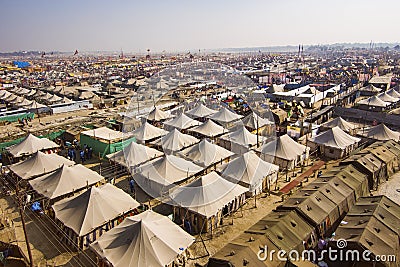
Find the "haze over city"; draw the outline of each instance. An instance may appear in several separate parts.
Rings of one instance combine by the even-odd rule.
[[[0,51],[4,52],[24,50],[53,51],[110,51],[143,52],[147,50],[171,52],[204,49],[310,44],[354,43],[385,42],[390,43],[396,41],[400,19],[397,13],[400,7],[399,1],[384,0],[382,1],[362,0],[350,1],[340,0],[327,2],[315,0],[297,1],[293,0],[275,1],[250,0],[245,2],[237,0],[229,1],[179,1],[175,0],[133,1],[122,0],[114,1],[95,0],[81,1],[76,0],[64,1],[40,0],[36,1],[13,0],[3,0],[0,4],[2,12],[0,34],[1,38]]]

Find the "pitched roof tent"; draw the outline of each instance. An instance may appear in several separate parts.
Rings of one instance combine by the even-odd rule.
[[[56,143],[46,138],[39,138],[33,135],[33,134],[29,134],[19,143],[14,145],[7,148],[8,152],[14,157],[19,157],[25,155],[29,155],[41,150],[50,149],[60,147]]]

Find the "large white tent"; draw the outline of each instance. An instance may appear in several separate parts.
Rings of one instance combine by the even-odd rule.
[[[244,126],[241,126],[235,131],[224,135],[220,137],[219,138],[219,144],[224,147],[231,150],[233,152],[238,154],[242,154],[248,151],[250,147],[257,145],[257,141],[259,143],[263,142],[264,138],[263,136],[258,136],[249,132]]]
[[[168,121],[164,122],[164,125],[167,126],[178,129],[180,130],[189,128],[191,127],[200,125],[200,122],[192,119],[183,113],[181,113],[181,114],[174,118]]]
[[[253,112],[248,115],[242,120],[244,126],[254,129],[260,128],[269,125],[274,124],[274,123],[265,118],[260,117],[260,116]]]
[[[383,101],[386,102],[391,103],[395,103],[399,101],[399,99],[391,96],[386,93],[387,92],[384,92],[377,95],[377,97]]]
[[[231,122],[236,121],[242,118],[244,116],[240,115],[236,114],[236,113],[231,111],[225,107],[222,107],[218,112],[208,117],[211,119],[220,123],[226,124]]]
[[[29,183],[33,189],[33,190],[51,200],[53,200],[82,189],[87,186],[90,186],[105,179],[104,177],[80,164],[75,165],[71,166],[64,165],[52,172],[38,177],[34,179],[29,181]]]
[[[200,143],[196,144],[181,151],[179,154],[188,159],[201,166],[206,167],[216,164],[234,155],[234,153],[224,148],[212,143],[206,139],[203,139]]]
[[[179,130],[175,129],[171,130],[168,134],[153,142],[153,144],[157,145],[162,147],[165,153],[170,153],[176,151],[178,151],[184,148],[192,145],[199,142],[199,139],[189,135],[181,133]]]
[[[400,99],[400,93],[399,93],[395,90],[393,88],[389,90],[385,93],[388,95],[394,98]]]
[[[152,125],[147,122],[144,122],[140,127],[133,131],[133,135],[136,139],[138,141],[143,143],[147,141],[155,139],[165,135],[169,133],[163,129],[161,129]]]
[[[73,197],[62,200],[52,206],[55,213],[55,217],[67,227],[73,230],[77,236],[84,236],[88,234],[107,223],[137,208],[140,204],[129,195],[122,190],[108,183],[98,187],[93,186],[83,193]]]
[[[40,151],[38,151],[32,155],[32,156],[25,160],[8,166],[11,172],[12,172],[19,177],[25,180],[31,179],[36,176],[51,172],[63,165],[71,166],[75,164],[75,162],[69,160],[64,157],[58,155],[54,153],[50,154],[46,154]]]
[[[225,164],[219,168],[222,176],[223,177],[234,183],[238,183],[248,188],[249,192],[257,194],[262,192],[262,190],[266,189],[270,189],[271,184],[276,182],[278,176],[279,166],[273,164],[260,159],[254,151],[250,151],[242,155]]]
[[[34,134],[30,134],[19,143],[14,145],[7,148],[8,152],[14,157],[20,157],[26,155],[30,155],[38,151],[43,150],[51,149],[60,147],[59,146],[59,145],[52,141],[46,138],[39,138],[33,135]]]
[[[208,218],[215,215],[226,205],[238,197],[245,193],[247,189],[237,184],[228,181],[220,176],[215,172],[210,172],[189,184],[175,189],[170,195],[171,199],[176,205],[187,208],[192,211]]]
[[[261,159],[273,163],[277,165],[283,169],[291,169],[295,167],[298,163],[308,158],[309,148],[296,142],[289,136],[286,134],[277,138],[277,139],[267,143],[257,150],[260,154]]]
[[[315,137],[309,140],[309,144],[315,148],[315,149],[319,148],[321,153],[328,157],[337,159],[349,154],[353,150],[357,147],[357,145],[361,138],[354,137],[346,133],[338,127],[335,127],[327,131],[321,133]]]
[[[163,111],[158,107],[154,107],[152,111],[148,114],[147,119],[153,121],[159,121],[171,118],[174,117],[168,112]]]
[[[320,126],[322,130],[323,129],[330,129],[337,126],[338,127],[344,131],[349,133],[353,132],[356,128],[357,127],[355,124],[348,122],[341,117],[338,117],[330,121],[324,123]]]
[[[123,166],[128,168],[137,166],[146,162],[150,160],[163,155],[163,153],[153,148],[151,148],[141,144],[138,144],[132,141],[126,147],[119,151],[108,155],[106,157],[115,162]]]
[[[90,246],[103,260],[110,262],[114,267],[164,267],[170,264],[194,242],[194,238],[173,222],[167,217],[158,214],[151,210],[148,210],[140,214],[126,218],[122,223],[102,236]]]
[[[400,137],[400,133],[392,130],[387,127],[387,126],[383,124],[379,124],[379,125],[373,127],[368,130],[363,136],[365,136],[365,137],[377,140],[385,141],[386,140],[392,140],[399,141]]]
[[[391,104],[392,103],[386,102],[382,100],[376,96],[373,96],[366,99],[360,101],[356,103],[365,107],[363,108],[370,108],[368,107],[375,108],[383,109],[385,108]]]
[[[216,113],[218,112],[205,106],[201,103],[197,105],[192,109],[186,112],[187,115],[198,118],[204,118]]]
[[[213,137],[221,135],[226,133],[230,131],[228,130],[209,119],[209,120],[198,126],[192,128],[190,131],[207,137]]]

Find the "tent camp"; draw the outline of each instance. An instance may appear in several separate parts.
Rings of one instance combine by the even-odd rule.
[[[41,195],[45,197],[53,203],[67,196],[84,188],[92,185],[104,180],[104,177],[80,164],[71,166],[63,165],[59,168],[52,172],[38,177],[34,179],[29,181],[29,183],[34,191]]]
[[[93,186],[83,193],[76,196],[59,201],[52,206],[57,220],[60,225],[79,246],[83,248],[83,241],[91,242],[101,235],[103,231],[111,229],[116,223],[118,219],[122,218],[127,214],[135,210],[140,204],[129,195],[122,190],[108,183],[98,187]],[[73,233],[69,233],[71,229]]]
[[[231,111],[225,107],[222,107],[218,112],[209,116],[209,118],[224,125],[226,125],[230,123],[238,120],[242,118],[244,116],[236,114],[235,112]]]
[[[260,154],[260,158],[268,162],[273,163],[277,165],[282,169],[286,169],[291,170],[300,163],[304,162],[304,160],[308,159],[309,153],[309,147],[300,144],[295,141],[289,136],[286,134],[279,137],[275,140],[269,142],[265,144],[260,148],[256,149]]]
[[[200,122],[192,119],[183,113],[181,113],[181,114],[174,118],[170,120],[164,122],[164,126],[166,126],[171,129],[175,128],[179,130],[187,129],[191,127],[200,125]]]
[[[341,117],[337,117],[337,118],[322,124],[320,127],[321,132],[322,131],[325,131],[335,127],[338,127],[344,131],[351,134],[353,133],[357,126],[355,124],[348,122]]]
[[[14,145],[7,148],[7,151],[15,158],[22,157],[20,156],[30,155],[38,151],[48,150],[55,149],[59,147],[59,145],[52,141],[46,138],[39,138],[35,136],[32,134],[27,134],[29,135],[25,138],[19,143]]]
[[[169,132],[159,128],[152,125],[147,122],[144,122],[140,127],[132,132],[133,136],[135,137],[137,141],[144,144],[144,143],[155,139],[165,135]]]
[[[240,126],[236,131],[226,134],[218,138],[218,144],[227,149],[229,149],[233,152],[237,154],[242,154],[247,152],[252,147],[256,146],[264,141],[264,136],[258,136],[249,132],[244,126]]]
[[[69,160],[63,157],[53,153],[51,154],[46,154],[40,151],[38,151],[27,159],[23,161],[7,166],[10,171],[15,175],[20,178],[26,180],[31,179],[37,176],[54,171],[56,169],[62,166],[62,165],[71,166],[75,164],[75,162]]]
[[[119,131],[116,131],[106,127],[101,127],[99,128],[93,129],[81,132],[80,135],[80,143],[85,144],[93,148],[93,152],[97,154],[99,153],[101,158],[111,153],[121,150],[124,145],[132,141],[132,133],[123,133]]]
[[[385,92],[381,93],[376,96],[381,100],[388,103],[395,103],[399,101],[399,98],[396,97],[396,98],[389,95]]]
[[[112,161],[118,163],[118,164],[127,168],[131,168],[137,166],[157,157],[163,156],[163,153],[153,148],[148,147],[144,145],[138,144],[132,141],[126,147],[119,151],[106,156]]]
[[[246,188],[226,180],[213,171],[188,184],[175,189],[170,194],[172,205],[177,206],[174,210],[174,220],[179,223],[184,220],[190,222],[190,228],[193,233],[210,232],[219,225],[221,217],[238,209],[244,202],[245,198],[244,194],[247,190]]]
[[[387,102],[386,102],[382,100],[376,96],[372,96],[372,97],[358,101],[357,103],[360,109],[378,111],[384,111],[387,107],[391,105],[391,103]]]
[[[169,218],[156,213],[150,209],[140,214],[131,217],[127,217],[122,223],[102,236],[90,246],[102,260],[109,263],[115,267],[148,267],[146,266],[159,267],[170,266],[173,261],[183,253],[194,242],[194,238],[172,222]]]
[[[279,168],[278,166],[268,162],[264,161],[258,157],[254,151],[250,151],[221,166],[219,169],[221,176],[234,183],[238,183],[243,186],[247,188],[250,194],[258,194],[265,190],[271,190],[271,185],[277,181]]]
[[[319,152],[327,157],[336,159],[341,158],[350,154],[357,146],[360,139],[352,136],[344,132],[343,130],[336,126],[326,131],[319,134],[313,138],[308,141],[308,145],[314,150],[319,150]]]
[[[203,167],[207,167],[214,166],[219,163],[222,163],[230,157],[234,155],[234,153],[224,148],[212,143],[206,139],[203,139],[201,142],[185,149],[178,153],[187,159],[192,161],[198,165]]]
[[[137,168],[133,178],[139,186],[147,192],[150,191],[156,196],[160,196],[174,186],[173,184],[181,182],[188,179],[202,171],[203,168],[189,161],[177,157],[173,155],[167,155],[153,160]]]
[[[208,137],[212,138],[226,133],[230,131],[228,130],[209,119],[202,124],[198,126],[191,128],[189,131],[199,135],[200,136]]]
[[[175,129],[171,130],[168,134],[153,142],[152,144],[162,147],[163,151],[166,153],[170,153],[175,152],[199,142],[200,140],[192,136],[185,134],[181,133],[179,130]]]
[[[205,106],[201,103],[200,102],[197,106],[192,109],[186,112],[186,114],[192,117],[197,118],[204,118],[214,114],[218,112]]]
[[[168,112],[163,111],[158,107],[154,107],[152,111],[151,110],[147,117],[147,120],[154,121],[160,121],[172,118],[173,116]]]
[[[387,127],[387,126],[383,124],[379,124],[379,125],[373,127],[366,131],[366,133],[362,134],[365,137],[376,140],[384,141],[388,140],[392,140],[399,141],[400,137],[400,133],[392,130]]]

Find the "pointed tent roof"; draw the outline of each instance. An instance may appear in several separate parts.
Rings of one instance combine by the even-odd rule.
[[[158,266],[160,267],[169,265],[179,255],[189,247],[193,243],[195,239],[167,217],[161,215],[151,210],[149,210],[134,216],[128,217],[120,224],[103,235],[96,241],[89,246],[101,257],[107,260],[115,267]]]
[[[295,141],[289,136],[286,134],[281,136],[274,140],[263,145],[258,151],[262,154],[270,155],[279,158],[286,160],[294,160],[300,155],[304,154],[307,148],[306,146],[300,144]]]
[[[153,148],[148,147],[144,145],[138,144],[132,141],[126,147],[119,151],[108,155],[106,157],[114,161],[123,166],[128,167],[133,167],[139,165],[152,159],[163,155],[163,153]]]
[[[240,115],[239,115],[231,111],[225,107],[222,107],[218,112],[208,117],[211,119],[218,122],[223,123],[227,123],[235,121],[240,119],[244,116]]]
[[[17,104],[17,106],[23,107],[24,106],[28,106],[32,104],[33,102],[33,101],[25,99],[23,101]]]
[[[28,105],[24,105],[23,107],[27,109],[37,109],[46,107],[47,106],[39,103],[35,100],[34,100]]]
[[[41,150],[55,148],[60,147],[56,143],[46,138],[39,138],[35,136],[32,134],[28,134],[28,136],[19,143],[14,145],[7,148],[8,152],[14,157],[19,157],[25,155],[29,155]]]
[[[191,132],[195,132],[203,135],[208,137],[212,137],[216,136],[229,132],[229,130],[228,130],[209,119],[209,120],[198,126],[194,127],[191,129],[190,130]]]
[[[49,98],[46,100],[51,103],[59,102],[63,100],[63,98],[58,96],[54,94],[55,95],[53,95]]]
[[[6,99],[9,95],[13,94],[5,90],[0,90],[0,98],[2,99]]]
[[[79,236],[83,236],[88,234],[99,227],[125,213],[137,208],[140,204],[129,195],[122,190],[107,182],[106,184],[99,187],[93,186],[83,193],[74,197],[62,200],[52,206],[55,213],[55,217],[59,220],[66,226],[70,228]]]
[[[264,126],[273,124],[274,123],[265,118],[263,118],[258,115],[254,112],[252,112],[243,119],[243,125],[250,128],[255,129],[259,128]],[[258,128],[257,126],[258,124]]]
[[[338,127],[344,131],[349,132],[357,127],[353,124],[349,122],[348,122],[341,117],[338,117],[330,121],[323,123],[321,126],[325,128],[332,128],[337,126]]]
[[[64,96],[65,97],[63,97],[61,102],[64,103],[70,103],[74,102],[74,101]]]
[[[157,138],[165,135],[169,132],[152,125],[147,122],[144,122],[139,128],[133,131],[133,133],[132,133],[135,138],[140,141],[146,141]]]
[[[364,91],[369,92],[377,93],[383,90],[379,88],[374,86],[375,85],[369,84],[367,86],[360,88],[360,91]]]
[[[395,98],[389,95],[385,92],[381,93],[376,96],[383,101],[385,102],[394,103],[398,102],[400,100],[397,98]]]
[[[142,177],[147,178],[155,182],[166,185],[178,182],[190,177],[203,170],[203,168],[191,162],[175,156],[173,155],[166,155],[160,158],[155,159],[144,165],[139,168],[136,175],[141,175]]]
[[[158,106],[154,107],[152,111],[148,114],[147,119],[153,121],[159,121],[171,118],[172,117],[173,117],[170,113],[163,111],[158,107],[156,107]]]
[[[29,182],[33,189],[40,194],[50,199],[54,199],[61,196],[71,193],[75,191],[94,184],[104,179],[105,178],[95,172],[80,164],[69,166],[63,165],[59,168],[52,172],[39,177],[34,179]]]
[[[164,125],[171,126],[180,130],[189,128],[191,127],[200,125],[200,122],[192,119],[183,113],[180,114],[180,115],[168,121],[164,122]]]
[[[40,175],[51,172],[63,165],[71,166],[75,164],[75,162],[69,160],[63,157],[53,153],[51,154],[46,154],[42,152],[38,151],[32,155],[32,156],[25,160],[8,166],[11,171],[19,177],[26,180],[34,177]]]
[[[247,147],[250,145],[252,146],[257,144],[257,135],[250,133],[244,126],[240,126],[239,129],[231,133],[229,133],[220,137],[220,139],[228,141]],[[260,142],[264,141],[264,136],[258,136],[259,143]]]
[[[155,141],[154,144],[159,145],[161,145],[163,149],[165,152],[178,151],[184,148],[199,142],[199,139],[196,138],[192,136],[185,134],[182,133],[176,129],[175,129],[171,131],[166,135]]]
[[[400,97],[400,93],[399,93],[395,90],[393,88],[389,90],[385,93],[388,95],[394,98],[395,98],[399,99]]]
[[[395,131],[393,131],[383,124],[378,124],[380,125],[375,126],[368,130],[364,137],[366,137],[377,140],[383,140],[381,141],[388,140],[392,140],[399,141],[400,135],[400,133]]]
[[[199,143],[194,145],[181,151],[179,154],[199,165],[205,167],[207,167],[211,165],[227,158],[235,154],[234,153],[222,147],[212,143],[205,139],[204,139]]]
[[[391,104],[386,102],[385,102],[376,96],[372,96],[372,97],[365,99],[362,100],[357,103],[370,106],[381,107],[385,107]]]
[[[197,106],[185,113],[193,117],[200,118],[204,118],[216,113],[218,112],[205,106],[201,103],[197,105],[195,105]]]
[[[339,127],[335,127],[319,134],[315,137],[311,139],[311,142],[318,144],[335,148],[343,149],[360,141],[360,138],[357,138],[350,135],[346,133],[341,129]]]
[[[212,171],[191,183],[176,189],[170,194],[172,201],[177,205],[187,208],[192,211],[202,215],[208,218],[214,215],[226,205],[237,197],[248,191],[245,187],[230,182],[219,176],[216,172]]]
[[[279,166],[273,164],[265,161],[259,158],[254,151],[250,151],[235,159],[226,164],[221,167],[222,176],[235,183],[241,182],[249,185],[249,191],[251,191],[258,187],[263,181],[265,177],[275,172],[279,172]]]

